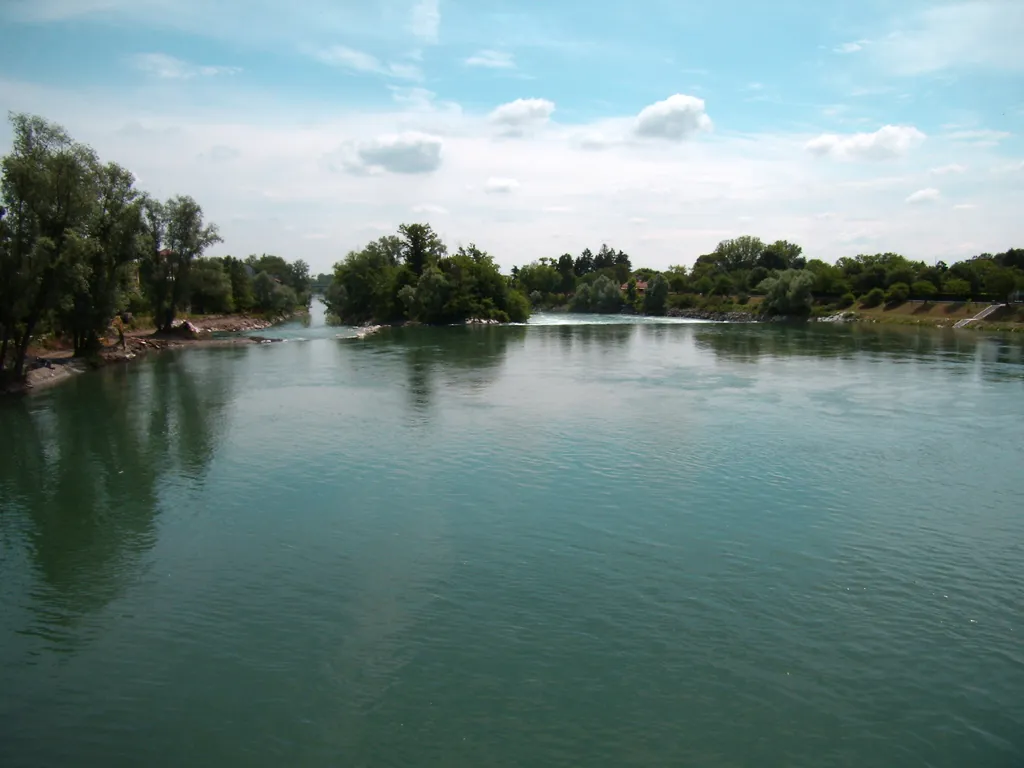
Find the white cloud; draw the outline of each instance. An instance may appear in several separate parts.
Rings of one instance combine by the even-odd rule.
[[[442,206],[433,204],[419,204],[412,206],[413,213],[444,215],[449,214],[449,210]]]
[[[344,46],[337,45],[314,52],[314,57],[326,64],[346,68],[357,72],[378,74],[403,79],[417,80],[422,79],[422,73],[416,65],[399,63],[386,63],[379,60],[373,55]]]
[[[856,41],[846,42],[839,45],[833,49],[833,52],[841,54],[849,54],[861,51],[870,42],[866,40],[860,40]]]
[[[480,50],[465,60],[465,64],[468,66],[497,69],[510,69],[515,68],[514,56],[510,53],[492,50]]]
[[[903,75],[918,75],[956,68],[980,69],[1015,72],[1024,71],[1024,57],[1020,53],[1020,41],[1024,34],[1024,4],[1016,0],[973,0],[968,2],[950,2],[926,8],[908,22],[907,29],[894,32],[876,46],[880,62],[886,70]]]
[[[405,132],[396,134],[386,134],[365,142],[358,143],[354,146],[342,148],[339,155],[328,156],[329,162],[338,159],[342,168],[355,173],[377,173],[388,172],[398,174],[422,174],[434,172],[441,166],[443,141],[438,137],[416,132]]]
[[[956,163],[946,165],[937,167],[931,169],[930,173],[934,175],[939,175],[962,174],[967,171],[967,167]]]
[[[699,98],[683,94],[676,94],[666,99],[645,107],[636,118],[635,131],[638,136],[679,141],[702,131],[710,130],[713,124],[705,111],[705,101]]]
[[[490,122],[501,127],[507,135],[520,135],[529,128],[537,127],[547,123],[555,109],[555,104],[549,100],[537,98],[521,99],[501,105],[492,111],[489,116]]]
[[[1004,139],[1009,138],[1012,134],[1008,132],[988,129],[965,129],[963,130],[955,130],[945,134],[945,138],[956,141],[969,142],[977,146],[994,146]]]
[[[810,153],[819,156],[829,156],[841,159],[862,160],[882,160],[900,157],[921,144],[926,138],[925,134],[913,126],[903,126],[887,125],[872,133],[836,134],[824,134],[808,142],[805,146]]]
[[[648,223],[649,219],[642,217],[632,217],[629,219],[629,223],[635,225],[640,225]]]
[[[484,187],[484,191],[489,194],[507,194],[512,192],[519,188],[520,184],[518,180],[512,178],[491,177],[487,181]]]
[[[167,79],[190,79],[196,77],[207,77],[219,75],[229,75],[238,73],[242,69],[235,67],[223,66],[195,65],[169,55],[160,53],[143,53],[132,57],[132,61],[136,68],[160,78]]]
[[[963,203],[952,206],[956,210],[973,210],[978,208],[977,204],[971,203]]]
[[[917,204],[933,202],[937,201],[941,196],[940,190],[933,188],[926,188],[914,192],[907,197],[905,202],[909,204]]]
[[[975,252],[1004,250],[1018,235],[1024,196],[1019,156],[1000,153],[998,149],[950,144],[940,137],[926,142],[889,172],[873,164],[821,162],[802,147],[809,136],[786,132],[725,133],[668,153],[660,143],[634,140],[635,116],[625,114],[531,131],[518,140],[496,143],[486,114],[434,105],[428,93],[403,94],[403,104],[384,99],[370,109],[332,100],[297,109],[295,101],[214,78],[199,99],[188,89],[170,89],[172,101],[153,100],[152,87],[81,91],[15,83],[0,78],[0,102],[50,117],[96,149],[102,158],[119,162],[145,180],[145,189],[160,198],[183,192],[199,199],[209,219],[219,224],[226,242],[211,253],[282,252],[324,271],[343,253],[398,227],[416,206],[443,205],[448,215],[423,211],[448,243],[475,241],[495,254],[502,268],[607,242],[632,254],[635,263],[660,268],[710,252],[719,240],[751,232],[767,240],[787,238],[829,261],[867,248],[905,253],[908,257],[951,260],[971,255],[960,244],[977,243]],[[974,170],[985,169],[984,183],[963,190],[928,172],[955,159]],[[903,206],[907,193],[942,181],[946,197],[933,205]],[[221,145],[241,152],[228,171],[198,157]],[[514,178],[522,185],[512,194],[483,194],[486,180]],[[580,136],[607,137],[606,150],[597,155],[580,147]],[[404,143],[388,139],[411,131],[429,138]],[[954,202],[979,205],[977,213],[953,211]],[[328,239],[305,240],[304,233],[329,233]],[[628,222],[633,215],[649,219],[643,226]],[[11,136],[0,124],[0,144]],[[1014,172],[993,172],[1012,163]],[[738,221],[752,215],[754,224]]]
[[[412,8],[411,30],[415,36],[429,43],[437,43],[441,19],[439,5],[439,0],[418,0]]]

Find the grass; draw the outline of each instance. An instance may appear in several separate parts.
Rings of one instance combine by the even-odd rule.
[[[856,305],[848,310],[854,313],[862,320],[879,323],[906,325],[916,325],[950,327],[961,320],[973,317],[989,305],[988,303],[935,301],[927,302],[913,300],[896,305],[883,305],[872,308],[866,308]],[[1001,308],[983,321],[970,324],[968,328],[980,330],[1017,331],[1024,331],[1024,305],[1014,305]]]

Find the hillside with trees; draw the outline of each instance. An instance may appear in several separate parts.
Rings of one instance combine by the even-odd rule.
[[[115,163],[102,161],[92,148],[75,141],[63,128],[32,115],[14,114],[10,117],[14,146],[0,165],[0,376],[20,379],[24,374],[27,351],[33,340],[45,334],[68,340],[77,356],[96,352],[114,317],[125,312],[151,316],[157,330],[169,330],[180,312],[215,313],[248,312],[283,313],[308,303],[310,292],[309,270],[304,262],[289,263],[277,256],[252,256],[245,260],[205,257],[206,249],[222,241],[216,225],[206,221],[201,206],[190,196],[178,195],[161,202],[138,188],[133,174]]]

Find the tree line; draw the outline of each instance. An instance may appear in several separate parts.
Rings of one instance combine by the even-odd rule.
[[[605,244],[595,254],[586,248],[578,258],[566,253],[556,259],[546,257],[512,270],[511,285],[526,294],[534,307],[562,307],[575,312],[619,312],[625,310],[660,315],[671,309],[713,305],[727,301],[745,305],[751,295],[764,296],[759,310],[769,314],[797,315],[810,313],[814,301],[828,301],[843,309],[859,301],[865,308],[909,300],[982,300],[1005,301],[1017,291],[1024,290],[1024,249],[1012,249],[996,254],[986,253],[949,265],[941,261],[931,265],[890,252],[841,258],[834,264],[804,257],[802,246],[782,239],[769,244],[752,235],[721,241],[712,252],[698,257],[692,267],[672,266],[662,271],[633,267],[628,255]]]
[[[158,330],[169,330],[179,311],[285,310],[309,301],[308,268],[301,262],[290,264],[274,256],[251,257],[247,260],[202,258],[207,248],[222,241],[216,225],[205,221],[201,206],[190,196],[176,195],[163,202],[140,190],[132,173],[114,162],[102,162],[92,148],[73,139],[62,127],[30,114],[11,114],[12,149],[0,162],[0,374],[22,378],[30,342],[44,332],[69,338],[77,356],[97,350],[114,316],[124,311],[151,314]]]

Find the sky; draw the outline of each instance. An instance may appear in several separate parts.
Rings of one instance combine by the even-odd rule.
[[[429,222],[452,248],[471,242],[492,253],[504,268],[607,244],[630,253],[634,264],[659,268],[692,262],[724,239],[745,234],[800,243],[809,259],[892,251],[933,264],[1024,244],[1024,1],[822,0],[654,0],[570,2],[529,0],[4,0],[0,5],[0,108],[42,115],[136,174],[140,187],[161,198],[187,193],[197,200],[225,238],[211,254],[275,253],[325,272],[348,252],[409,222]],[[2,125],[0,147],[10,147],[10,128]]]

